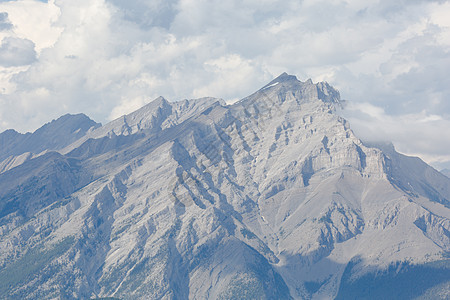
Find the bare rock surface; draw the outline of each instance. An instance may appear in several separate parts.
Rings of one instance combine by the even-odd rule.
[[[103,297],[130,299],[325,299],[350,297],[357,292],[351,284],[369,284],[372,274],[385,274],[388,282],[402,282],[404,274],[427,274],[429,268],[437,268],[439,276],[412,296],[437,295],[445,300],[449,273],[447,259],[450,248],[450,180],[420,160],[399,154],[389,144],[368,145],[354,135],[348,122],[335,112],[341,104],[339,93],[326,83],[301,82],[294,76],[284,73],[258,91],[232,105],[227,105],[220,99],[209,98],[171,102],[160,97],[137,111],[102,126],[87,122],[77,139],[55,144],[41,135],[42,143],[25,149],[1,164],[0,189],[0,296],[7,298],[44,298],[85,299]],[[23,139],[17,133],[11,131],[0,134],[2,140]],[[48,132],[57,137],[57,131],[58,126]],[[48,151],[36,157],[32,153]]]

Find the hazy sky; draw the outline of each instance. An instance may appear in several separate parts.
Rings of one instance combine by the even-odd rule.
[[[170,100],[212,96],[231,101],[247,96],[284,71],[295,75],[302,81],[312,78],[314,82],[325,80],[337,88],[349,103],[346,114],[357,134],[365,139],[390,139],[401,152],[418,155],[438,168],[450,167],[450,1],[390,0],[321,1],[317,0],[294,1],[248,0],[130,0],[0,1],[0,132],[11,127],[23,132],[32,130],[63,114],[82,112],[102,123],[134,110],[160,95]]]

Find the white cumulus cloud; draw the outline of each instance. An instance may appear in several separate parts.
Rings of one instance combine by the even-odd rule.
[[[263,0],[232,1],[180,0],[130,1],[108,0],[44,1],[0,1],[0,131],[11,127],[22,131],[33,130],[60,114],[84,112],[97,121],[104,122],[131,111],[160,95],[170,100],[208,96],[220,97],[230,101],[245,97],[284,71],[296,75],[301,79],[325,80],[339,89],[343,98],[382,113],[380,118],[371,117],[373,122],[384,122],[395,128],[392,139],[403,151],[420,155],[430,161],[445,160],[448,144],[432,132],[448,130],[450,115],[450,42],[450,1],[335,0],[331,1]],[[405,124],[421,133],[432,147],[426,147],[417,142],[408,142],[409,130],[401,131]],[[357,126],[357,115],[349,114],[350,120]],[[359,130],[365,135],[374,134],[369,131]]]

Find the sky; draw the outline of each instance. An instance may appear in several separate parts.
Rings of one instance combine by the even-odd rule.
[[[0,1],[0,132],[11,127],[21,132],[31,131],[66,113],[84,113],[96,121],[103,123],[135,110],[161,95],[171,101],[209,96],[221,98],[231,102],[249,95],[283,72],[296,75],[299,80],[326,81],[339,90],[347,104],[344,113],[356,134],[367,141],[391,140],[399,152],[420,157],[438,169],[450,167],[450,1],[400,0],[350,0],[346,1],[296,0],[128,0],[52,0],[46,1],[28,0]]]

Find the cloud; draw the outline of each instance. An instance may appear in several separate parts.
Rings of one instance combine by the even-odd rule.
[[[8,15],[8,20],[12,27],[7,34],[0,32],[0,37],[4,37],[7,36],[31,40],[35,45],[36,52],[39,54],[42,49],[50,47],[54,44],[62,32],[62,28],[56,25],[56,22],[60,15],[60,8],[52,0],[48,3],[45,1],[28,0],[26,1],[4,1],[4,3],[0,3],[0,11],[5,11]]]
[[[130,22],[138,24],[143,30],[155,27],[161,27],[169,29],[177,13],[176,5],[178,1],[174,0],[155,0],[151,1],[139,0],[132,1],[112,0],[107,0],[107,2],[111,3],[118,8],[120,13],[124,19]]]
[[[0,31],[9,30],[13,28],[13,26],[11,22],[9,21],[8,17],[8,13],[6,12],[0,12]]]
[[[33,63],[36,59],[36,53],[34,47],[35,45],[31,40],[7,37],[2,40],[0,47],[0,66],[9,67],[16,66],[20,66],[27,65]]]
[[[350,121],[351,128],[357,136],[367,142],[393,142],[397,150],[408,155],[420,156],[426,161],[439,169],[441,169],[449,165],[450,159],[450,130],[442,130],[450,127],[450,120],[445,119],[441,116],[423,111],[411,114],[395,115],[387,114],[384,109],[365,102],[350,102],[342,112],[343,116]]]
[[[0,10],[9,14],[2,20],[13,27],[0,33],[4,41],[31,41],[34,45],[36,59],[29,67],[0,67],[1,92],[0,97],[0,130],[12,127],[23,131],[34,129],[51,119],[68,112],[84,112],[102,123],[127,112],[161,95],[170,100],[208,96],[220,97],[230,101],[247,96],[284,71],[296,75],[301,79],[325,80],[339,89],[343,97],[357,103],[367,103],[382,110],[383,117],[373,119],[379,121],[390,116],[413,123],[413,116],[437,116],[443,120],[431,122],[435,128],[447,125],[446,120],[450,120],[450,58],[450,23],[447,17],[450,13],[450,3],[446,1],[413,1],[363,0],[340,1],[253,0],[243,1],[195,0],[146,1],[92,0],[39,2],[30,0],[1,2]],[[440,155],[448,145],[433,136],[433,148],[440,149],[438,153],[414,143],[408,151],[428,155]],[[399,130],[393,139],[402,140],[399,123],[387,122]]]

